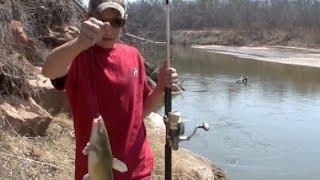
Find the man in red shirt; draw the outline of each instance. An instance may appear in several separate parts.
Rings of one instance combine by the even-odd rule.
[[[110,142],[114,157],[124,162],[128,168],[128,172],[125,173],[113,172],[114,178],[126,180],[133,179],[151,179],[151,175],[154,161],[151,147],[146,137],[146,131],[142,120],[144,116],[149,114],[160,101],[163,96],[165,87],[175,88],[177,86],[178,76],[175,69],[163,66],[160,70],[159,80],[155,89],[151,90],[147,84],[144,64],[144,60],[138,50],[127,45],[118,43],[121,30],[124,24],[126,16],[126,9],[123,0],[91,0],[89,3],[89,11],[87,20],[82,23],[79,37],[78,37],[63,45],[54,49],[48,56],[42,70],[43,75],[51,79],[54,86],[60,90],[65,90],[71,106],[74,123],[76,142],[75,179],[80,180],[88,172],[87,161],[87,157],[81,153],[83,149],[89,141],[92,120],[100,115],[103,117],[109,134]]]

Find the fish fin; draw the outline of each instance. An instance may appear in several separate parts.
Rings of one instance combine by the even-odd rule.
[[[91,175],[87,174],[83,176],[82,180],[90,180],[90,176]]]
[[[128,169],[126,165],[127,164],[125,164],[121,161],[115,158],[113,160],[113,167],[112,165],[113,169],[114,169],[118,171],[123,173],[124,172],[128,171]]]
[[[89,142],[88,142],[86,146],[82,151],[83,155],[88,155],[89,151],[93,148],[92,147]]]

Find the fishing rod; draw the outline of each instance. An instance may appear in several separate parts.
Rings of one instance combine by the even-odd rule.
[[[165,156],[165,180],[172,180],[172,150],[179,150],[179,143],[182,141],[186,141],[190,140],[195,134],[198,129],[203,129],[208,132],[209,126],[206,122],[201,125],[196,127],[195,128],[192,134],[188,136],[184,135],[185,129],[184,121],[182,119],[181,113],[177,111],[172,111],[172,92],[170,88],[165,88],[165,113],[164,120],[166,128],[166,133]],[[171,43],[170,37],[171,39],[170,30],[170,0],[165,0],[166,2],[166,48],[167,53],[166,54],[166,64],[168,69],[171,65],[171,52],[170,47],[171,49],[170,41]],[[164,44],[164,42],[158,42],[149,40],[136,36],[132,35],[124,30],[124,35],[134,38],[141,41],[154,43],[155,44]],[[88,10],[77,0],[73,0],[85,13]]]
[[[209,124],[204,122],[202,125],[196,127],[191,135],[188,136],[184,135],[185,129],[184,121],[182,119],[181,113],[177,111],[172,111],[172,92],[170,88],[165,88],[165,113],[164,120],[166,129],[165,158],[165,180],[172,180],[172,150],[179,150],[179,143],[182,141],[187,141],[191,139],[195,134],[198,129],[203,129],[208,132],[209,128]],[[171,41],[170,28],[170,0],[166,0],[166,65],[169,69],[171,65],[171,44],[170,39]]]
[[[171,135],[170,128],[170,124],[171,122],[169,117],[172,110],[172,92],[170,88],[166,88],[165,91],[165,115],[164,119],[166,128],[166,133],[165,154],[165,180],[171,180],[172,176],[172,158],[171,139],[172,133]],[[171,57],[170,47],[170,0],[166,0],[166,64],[167,68],[170,68],[171,63],[170,59]]]

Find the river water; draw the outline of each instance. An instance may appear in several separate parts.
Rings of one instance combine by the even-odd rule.
[[[231,180],[285,180],[318,179],[320,175],[319,167],[320,157],[320,68],[315,68],[281,64],[238,58],[226,55],[217,54],[203,50],[181,47],[173,47],[173,65],[179,73],[185,90],[183,94],[173,100],[173,109],[180,111],[187,122],[187,132],[192,132],[191,128],[203,122],[208,122],[211,128],[209,132],[199,132],[191,141],[182,143],[182,146],[209,159],[226,171]],[[158,64],[165,56],[165,52],[159,48],[153,48],[144,52],[147,60]],[[242,73],[250,76],[248,84],[244,85],[236,83]],[[163,110],[159,111],[163,114]]]

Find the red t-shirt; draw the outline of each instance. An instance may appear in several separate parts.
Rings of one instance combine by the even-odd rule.
[[[96,45],[84,51],[77,56],[70,67],[67,76],[53,80],[52,83],[57,89],[65,89],[71,106],[74,123],[76,142],[76,151],[75,174],[76,180],[81,180],[84,175],[88,172],[87,165],[87,157],[81,153],[83,149],[89,141],[92,121],[96,117],[98,113],[104,118],[108,132],[112,151],[114,156],[125,163],[128,168],[128,172],[124,173],[120,173],[114,170],[113,173],[115,179],[129,180],[130,179],[150,179],[153,168],[153,164],[154,160],[151,148],[146,137],[146,132],[143,120],[143,100],[151,91],[146,81],[144,60],[137,49],[123,44],[116,44],[114,48],[110,49],[104,49]]]

